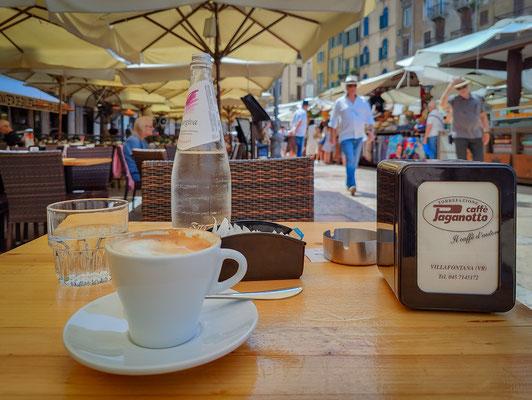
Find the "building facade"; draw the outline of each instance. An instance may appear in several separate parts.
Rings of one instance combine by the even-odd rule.
[[[341,33],[329,39],[320,49],[312,59],[312,66],[313,76],[316,83],[316,90],[318,94],[326,90],[339,85],[346,75],[351,74],[357,75],[361,79],[378,75],[395,69],[396,58],[395,54],[397,33],[395,16],[398,0],[378,0],[374,11],[363,20],[354,23]]]
[[[312,74],[312,60],[310,60],[305,63],[304,64],[299,56],[294,64],[287,65],[283,71],[282,77],[280,80],[280,88],[279,101],[282,103],[292,102],[302,100],[306,97],[312,97],[316,95],[314,87],[314,80]]]

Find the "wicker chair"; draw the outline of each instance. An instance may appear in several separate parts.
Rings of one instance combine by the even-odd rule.
[[[6,237],[6,247],[8,251],[11,247],[14,228],[17,232],[17,240],[24,241],[28,237],[27,223],[34,223],[33,232],[35,237],[39,236],[39,223],[44,225],[43,233],[45,233],[47,217],[46,206],[57,201],[62,201],[67,198],[66,194],[64,172],[60,151],[19,152],[7,151],[0,151],[0,170],[8,203],[8,219]],[[24,226],[24,233],[20,236],[21,226]]]
[[[309,156],[300,158],[255,160],[230,160],[232,187],[232,220],[302,221],[314,221],[314,162]],[[171,185],[172,161],[146,161],[143,167],[142,184],[143,188],[142,221],[171,221]]]
[[[132,149],[132,154],[139,173],[142,178],[142,165],[144,161],[153,160],[167,160],[167,153],[165,149]]]
[[[165,147],[167,154],[167,159],[173,161],[175,158],[177,147],[176,145],[165,145]]]
[[[76,166],[72,167],[72,188],[75,190],[84,190],[88,198],[109,197],[109,186],[111,175],[111,162],[108,163],[90,166]],[[78,158],[112,158],[113,154],[113,147],[87,148],[67,147],[67,157]]]

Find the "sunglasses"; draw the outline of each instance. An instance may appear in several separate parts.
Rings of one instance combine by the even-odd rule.
[[[352,87],[350,88],[355,88],[358,86],[355,84],[347,84],[346,87],[348,88]]]
[[[466,86],[462,86],[462,87],[455,89],[458,91],[465,89],[469,86],[467,84]]]

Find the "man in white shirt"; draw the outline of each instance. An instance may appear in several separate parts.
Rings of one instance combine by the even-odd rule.
[[[425,133],[423,141],[424,146],[428,144],[429,152],[430,153],[428,158],[437,158],[437,143],[439,132],[444,129],[444,123],[445,118],[441,112],[437,108],[435,101],[430,101],[427,107],[429,112],[427,117]]]
[[[355,171],[358,166],[363,144],[367,139],[371,142],[374,138],[373,128],[374,120],[369,103],[360,96],[357,96],[357,81],[355,76],[351,75],[346,78],[346,94],[335,101],[329,123],[329,127],[334,128],[334,137],[338,137],[342,151],[346,158],[346,171],[347,177],[346,182],[347,188],[353,197],[355,195],[356,189]],[[368,128],[368,136],[366,133],[366,125]]]
[[[307,119],[308,101],[304,100],[302,103],[302,107],[300,108],[294,113],[291,124],[291,127],[295,135],[296,142],[297,148],[297,157],[301,157],[302,155],[304,145],[304,141],[307,129]]]

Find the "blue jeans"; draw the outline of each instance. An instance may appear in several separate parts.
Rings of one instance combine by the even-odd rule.
[[[297,157],[301,157],[302,155],[304,143],[305,136],[296,136],[297,153]]]
[[[357,139],[349,139],[345,140],[340,143],[342,152],[343,152],[346,158],[346,173],[347,177],[346,182],[347,187],[349,188],[356,185],[355,175],[355,171],[358,166],[362,149],[363,139],[359,138]]]
[[[429,158],[434,158],[434,159],[438,158],[437,153],[437,144],[438,136],[433,136],[428,138],[427,142],[429,149],[430,153],[431,151],[431,157]]]

